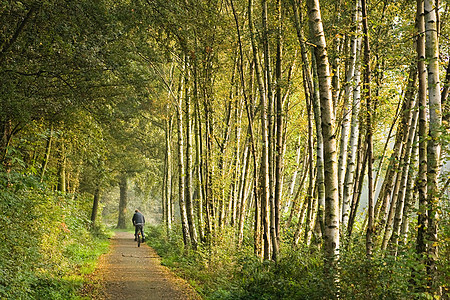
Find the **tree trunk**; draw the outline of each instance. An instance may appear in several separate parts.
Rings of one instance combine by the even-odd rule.
[[[416,207],[417,199],[417,185],[416,181],[417,173],[418,165],[417,167],[418,159],[418,131],[416,127],[415,141],[413,142],[413,146],[409,170],[409,174],[407,176],[407,187],[405,197],[405,203],[403,211],[403,219],[401,223],[400,239],[399,243],[406,244],[407,238],[409,231],[409,218],[411,214],[412,209]],[[418,114],[420,112],[417,110]]]
[[[274,215],[275,236],[272,243],[273,251],[272,257],[275,262],[279,254],[280,232],[280,205],[282,196],[283,176],[283,154],[284,150],[283,127],[284,122],[283,117],[283,101],[281,85],[282,77],[282,15],[281,0],[277,0],[278,28],[277,37],[276,84],[276,101],[275,105],[276,111],[276,137],[275,160],[275,176],[274,199]]]
[[[411,67],[409,74],[408,83],[404,97],[401,113],[401,118],[398,125],[395,142],[389,162],[384,181],[382,185],[380,194],[378,196],[375,215],[375,218],[377,222],[375,234],[380,235],[385,228],[390,228],[391,224],[387,225],[390,212],[389,207],[389,201],[392,195],[397,196],[393,192],[395,185],[395,180],[397,173],[401,150],[403,145],[406,141],[405,136],[407,136],[406,131],[410,122],[412,109],[412,105],[414,98],[414,87],[416,82],[417,74],[415,67]],[[393,212],[391,214],[392,217]]]
[[[10,143],[12,135],[12,125],[11,121],[8,117],[6,120],[2,120],[1,134],[2,136],[0,142],[0,152],[1,162],[5,168],[6,172],[9,172],[11,167],[10,163],[7,157],[8,151],[8,147]]]
[[[416,43],[417,47],[418,81],[419,82],[417,108],[419,111],[419,127],[418,131],[419,145],[419,168],[417,180],[418,185],[419,203],[417,233],[417,252],[421,257],[426,253],[426,229],[428,225],[427,210],[427,141],[427,129],[428,125],[427,116],[427,91],[426,87],[427,83],[427,77],[425,63],[425,32],[424,9],[424,0],[417,0],[416,26],[418,34]]]
[[[261,102],[262,145],[263,149],[262,156],[263,193],[263,198],[267,200],[268,213],[264,212],[264,199],[263,201],[263,218],[268,217],[270,232],[264,232],[264,236],[267,236],[268,244],[265,250],[265,260],[272,256],[275,261],[278,254],[278,244],[276,234],[275,216],[274,181],[274,124],[273,120],[274,110],[274,99],[272,82],[271,59],[270,52],[267,20],[268,16],[267,0],[262,0],[262,38],[264,58],[264,73],[266,98]]]
[[[318,100],[318,98],[313,99],[314,95],[310,94],[310,97],[306,98],[306,105],[308,124],[308,148],[309,164],[308,168],[309,172],[309,181],[305,201],[307,203],[306,208],[306,221],[304,222],[305,228],[305,241],[307,241],[307,245],[310,236],[312,219],[313,218],[312,211],[312,207],[314,199],[314,195],[313,190],[316,183],[314,180],[314,162],[313,155],[314,151],[313,146],[314,148],[313,136],[314,138],[313,129],[313,123],[312,102]],[[316,169],[316,173],[318,170],[322,170],[321,166],[321,156],[316,153],[317,162]],[[317,85],[314,85],[315,91],[312,93],[316,93],[317,89]],[[316,121],[316,129],[318,128]],[[318,141],[318,143],[319,145],[320,141]],[[321,139],[318,137],[318,140]]]
[[[400,163],[402,168],[401,174],[400,185],[394,220],[392,228],[392,234],[389,241],[392,255],[396,255],[397,253],[398,241],[400,236],[401,224],[403,220],[403,214],[405,203],[405,196],[407,187],[408,177],[410,174],[409,170],[411,162],[411,154],[415,137],[418,115],[418,110],[413,111],[413,117],[410,126],[408,134],[408,140],[406,145],[405,145]]]
[[[240,207],[242,204],[243,199],[239,198],[240,190],[240,186],[242,185],[242,181],[241,181],[244,177],[240,176],[241,164],[241,155],[240,151],[241,145],[242,118],[242,102],[239,98],[234,106],[234,110],[235,128],[234,132],[235,136],[235,140],[233,153],[232,172],[232,182],[230,186],[230,202],[229,208],[231,216],[230,224],[233,228],[239,221],[239,215]],[[248,152],[248,145],[244,147]]]
[[[126,220],[127,202],[128,202],[127,193],[128,188],[127,181],[127,176],[125,173],[121,175],[119,185],[120,191],[119,208],[118,221],[117,228],[120,229],[125,229],[126,227]]]
[[[252,0],[249,0],[248,10],[249,28],[252,46],[253,60],[261,103],[261,131],[262,143],[261,166],[260,165],[261,173],[261,180],[260,184],[261,190],[261,215],[263,235],[263,259],[268,260],[270,257],[270,235],[269,228],[270,230],[269,217],[269,147],[267,119],[267,101],[265,88],[259,66],[257,45],[255,40],[253,26],[252,9],[253,5]]]
[[[358,175],[352,187],[353,191],[349,217],[347,229],[347,233],[349,237],[351,236],[356,216],[359,206],[362,189],[364,181],[365,171],[367,164],[367,147],[361,147],[361,144],[364,144],[362,140],[362,132],[360,132],[358,144],[360,149],[362,148],[358,156],[356,170],[355,174]]]
[[[337,32],[336,32],[334,37],[332,53],[332,64],[331,68],[332,74],[332,91],[333,107],[336,107],[339,101],[340,83],[340,59],[342,44],[342,34]],[[334,26],[339,29],[338,25],[341,19],[341,4],[342,0],[338,0],[334,2],[335,6],[334,17],[335,15]]]
[[[319,89],[320,87],[318,81],[317,66],[314,54],[312,56],[312,61],[311,65],[313,72],[312,77],[309,68],[308,52],[305,43],[306,40],[302,29],[300,25],[303,23],[303,18],[295,3],[293,5],[294,19],[301,48],[301,52],[303,63],[303,69],[304,77],[311,101],[313,108],[317,141],[316,150],[316,155],[317,173],[316,184],[318,187],[318,213],[317,218],[320,224],[324,222],[323,218],[324,214],[325,198],[324,175],[324,157],[322,127],[321,123],[322,123],[320,108],[321,105],[320,100],[320,93]],[[314,172],[312,166],[310,166],[310,172]],[[323,225],[320,226],[323,230]]]
[[[321,18],[319,0],[307,0],[307,4],[309,17],[309,23],[312,35],[312,41],[315,46],[314,51],[317,63],[317,68],[318,72],[322,127],[322,134],[324,142],[324,166],[325,178],[324,182],[325,188],[325,226],[324,247],[326,260],[325,261],[325,268],[336,270],[339,253],[339,222],[340,224],[337,162],[335,127],[335,118],[331,92],[331,79],[325,38],[323,26]],[[336,275],[332,275],[333,281],[337,280]],[[333,271],[328,274],[338,274]]]
[[[304,225],[305,217],[307,211],[307,207],[308,203],[307,199],[305,198],[299,211],[298,218],[297,228],[295,233],[294,236],[293,242],[294,246],[297,246],[299,243],[302,231],[302,226]]]
[[[306,179],[308,175],[309,165],[312,165],[312,153],[308,153],[310,154],[304,156],[303,167],[303,173],[298,186],[297,185],[297,190],[291,202],[291,205],[288,219],[285,224],[285,228],[289,228],[291,224],[293,216],[297,213],[296,212],[300,198],[300,196],[303,190],[303,186]]]
[[[346,82],[344,94],[344,118],[351,113],[350,136],[348,139],[344,137],[348,131],[346,128],[345,119],[343,121],[341,132],[340,159],[340,170],[343,174],[340,175],[340,181],[344,177],[340,182],[342,193],[342,225],[345,229],[348,224],[350,206],[350,202],[353,192],[353,185],[355,174],[355,168],[359,130],[360,91],[360,59],[361,37],[359,36],[360,26],[360,1],[355,1],[355,8],[353,12],[354,34],[351,39],[349,65],[346,76]],[[349,111],[345,111],[345,103],[348,102],[350,97],[353,99]],[[349,143],[349,152],[344,146]],[[341,161],[346,160],[346,163],[341,163]],[[342,170],[344,167],[346,170]]]
[[[430,279],[430,285],[433,292],[438,295],[440,294],[439,285],[437,278],[438,242],[437,230],[438,226],[439,185],[438,179],[440,171],[441,141],[440,141],[442,121],[441,98],[440,90],[439,63],[438,16],[438,10],[435,5],[435,1],[429,0],[424,0],[424,6],[425,28],[425,47],[427,67],[429,107],[428,106],[429,118],[429,129],[427,149],[427,179],[428,191],[427,195],[428,205],[428,230],[427,235],[429,243],[428,250],[427,272]]]
[[[238,246],[239,248],[242,244],[244,236],[244,227],[245,217],[247,205],[247,201],[248,195],[245,194],[246,189],[246,185],[248,174],[248,166],[250,162],[249,147],[248,143],[251,141],[248,141],[243,153],[243,157],[242,162],[243,162],[239,187],[239,194],[237,195],[240,200],[239,210],[237,218],[238,222]]]
[[[57,190],[64,193],[66,192],[66,167],[67,161],[66,150],[64,142],[64,139],[61,139],[60,143],[60,147],[58,165],[58,183]]]
[[[184,84],[183,75],[181,75],[177,97],[178,97],[176,105],[177,124],[178,130],[178,193],[180,213],[182,228],[183,240],[185,248],[188,248],[191,242],[190,238],[188,218],[187,213],[186,198],[186,191],[185,193],[186,185],[186,170],[185,166],[184,157],[183,118],[182,106],[183,98],[183,94],[182,92]]]
[[[233,92],[231,87],[230,93],[230,97],[226,103],[225,114],[225,118],[223,121],[224,126],[223,131],[222,140],[219,145],[220,151],[219,159],[218,164],[218,168],[220,171],[221,178],[220,183],[220,191],[221,195],[219,199],[219,221],[219,225],[222,230],[226,222],[226,197],[225,188],[226,176],[225,157],[226,149],[228,145],[230,137],[231,125],[230,127],[231,119],[231,115],[233,96]],[[231,80],[233,83],[235,79],[235,71],[237,62],[237,58],[235,60]]]
[[[249,85],[250,96],[247,98],[247,90],[245,86],[244,72],[243,67],[244,57],[241,39],[240,28],[236,12],[233,4],[233,0],[230,0],[234,18],[235,20],[238,38],[240,63],[239,66],[240,80],[242,87],[242,91],[247,114],[249,128],[248,129],[251,148],[251,152],[253,160],[253,188],[255,208],[254,239],[254,251],[255,255],[260,256],[261,252],[260,236],[261,230],[260,207],[260,202],[258,198],[258,168],[256,156],[255,142],[253,126],[253,112],[250,106],[252,97],[251,98],[253,78],[253,64],[250,64],[250,87]],[[252,37],[253,35],[253,24],[251,12],[252,12],[252,0],[249,0],[248,11],[249,15],[248,19],[249,23],[249,30]],[[253,50],[256,49],[252,46]]]
[[[94,227],[98,213],[99,202],[100,196],[100,189],[101,188],[97,187],[94,192],[93,207],[92,206],[91,219],[90,217],[91,222],[91,226]]]
[[[194,109],[195,107],[194,116],[194,125],[196,148],[195,154],[196,176],[197,177],[195,183],[197,194],[196,192],[197,198],[194,200],[196,201],[197,215],[198,227],[200,239],[202,242],[206,242],[206,239],[204,227],[204,213],[203,209],[205,202],[205,198],[206,193],[205,188],[204,171],[203,148],[203,142],[202,125],[200,120],[199,101],[198,85],[197,70],[197,64],[195,59],[193,72],[194,80]],[[209,227],[209,223],[207,226]]]
[[[393,182],[394,188],[391,197],[391,202],[386,222],[382,245],[382,250],[386,249],[389,239],[392,233],[395,214],[398,204],[403,205],[399,201],[399,194],[401,183],[401,179],[403,175],[402,171],[405,157],[407,151],[406,146],[413,118],[412,108],[414,107],[415,99],[414,99],[417,74],[416,69],[413,65],[411,71],[413,76],[411,85],[409,93],[411,93],[410,99],[408,100],[407,105],[404,111],[404,115],[407,118],[402,118],[402,123],[398,125],[401,127],[402,135],[402,144],[400,152],[399,161],[397,164],[397,168],[395,178],[397,179]]]
[[[190,104],[191,98],[190,92],[188,86],[189,74],[187,65],[185,75],[185,89],[186,89],[184,97],[185,101],[185,134],[186,138],[185,149],[185,155],[186,159],[185,166],[185,191],[186,210],[189,230],[190,240],[193,249],[196,250],[198,243],[198,239],[195,221],[194,212],[194,208],[192,196],[192,162],[191,137],[192,133],[191,126],[191,111]]]
[[[303,136],[299,135],[297,144],[295,168],[291,178],[289,186],[288,193],[287,201],[284,208],[284,213],[288,213],[292,209],[293,203],[293,198],[296,185],[297,178],[299,171],[304,169],[305,163],[307,159],[307,156],[303,155],[302,165],[300,165],[300,160],[302,156],[302,150],[301,143],[302,137]]]
[[[51,124],[50,128],[50,132],[48,138],[47,136],[47,140],[45,154],[42,165],[41,170],[40,178],[40,182],[43,182],[44,177],[48,164],[50,157],[51,150],[52,146],[53,136],[53,124]]]
[[[367,136],[366,136],[367,152],[368,185],[368,221],[366,233],[366,255],[371,258],[373,246],[373,239],[372,241],[374,222],[374,206],[373,173],[373,126],[372,122],[373,108],[371,96],[371,90],[370,83],[371,79],[370,56],[370,51],[367,9],[366,0],[361,0],[362,16],[362,22],[364,45],[364,90],[366,91],[365,96],[367,120]]]
[[[172,228],[173,213],[172,208],[173,207],[172,202],[172,134],[173,130],[172,125],[172,117],[168,117],[170,118],[166,122],[166,127],[165,134],[166,138],[165,140],[166,144],[166,148],[165,175],[165,184],[163,194],[164,192],[164,211],[165,209],[164,217],[165,217],[164,221],[166,225],[167,232],[167,236],[170,237],[170,233]]]

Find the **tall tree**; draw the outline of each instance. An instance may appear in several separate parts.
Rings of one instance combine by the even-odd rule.
[[[352,14],[352,24],[354,33],[351,38],[350,47],[350,52],[346,77],[344,96],[343,110],[344,118],[342,122],[340,152],[340,163],[341,168],[346,167],[345,172],[340,170],[344,175],[342,185],[342,226],[347,228],[348,222],[353,183],[355,175],[355,167],[357,152],[357,143],[359,132],[360,87],[360,51],[361,47],[360,26],[361,20],[360,12],[361,8],[359,0],[356,0]],[[347,131],[347,113],[351,117],[350,126],[350,137],[346,139]],[[345,145],[348,141],[349,152],[345,151]],[[351,105],[347,104],[350,97],[352,100]],[[341,162],[344,159],[348,160],[345,164]],[[345,109],[349,106],[349,110]],[[347,152],[347,157],[344,156]]]
[[[438,14],[438,10],[435,1],[425,0],[424,5],[425,37],[425,50],[427,66],[428,84],[428,95],[429,128],[427,148],[427,177],[428,225],[428,232],[427,234],[429,242],[427,267],[429,276],[431,277],[431,285],[434,292],[439,293],[438,289],[438,285],[435,280],[437,273],[438,245],[437,247],[438,235],[437,237],[438,217],[439,187],[438,178],[440,171],[441,141],[440,142],[442,119],[439,61]]]
[[[120,191],[119,208],[119,213],[117,227],[119,229],[125,229],[126,227],[126,215],[128,199],[128,180],[127,175],[128,174],[124,173],[120,175],[119,182]]]
[[[319,1],[317,0],[307,0],[307,4],[312,41],[315,47],[314,52],[316,59],[319,83],[319,89],[321,108],[322,132],[324,143],[325,199],[325,224],[324,247],[326,259],[326,268],[336,269],[336,263],[339,253],[339,227],[340,223],[339,204],[336,143],[335,130],[335,120],[334,109],[332,100],[331,81],[330,69],[326,47],[326,41],[323,26]]]
[[[185,84],[185,77],[184,72],[186,72],[184,64],[182,67],[182,71],[180,75],[177,97],[175,105],[176,105],[177,126],[178,156],[178,197],[181,219],[183,238],[184,245],[186,248],[190,247],[191,240],[190,233],[187,211],[186,202],[186,166],[184,160],[184,151],[185,145],[184,141],[183,114],[183,92]]]
[[[366,255],[370,257],[372,255],[373,243],[374,215],[374,195],[373,172],[373,126],[372,122],[373,116],[373,106],[371,96],[371,88],[370,84],[371,78],[370,55],[369,32],[368,23],[367,6],[365,0],[361,0],[362,16],[363,39],[364,43],[364,84],[366,109],[367,119],[366,118],[367,134],[366,141],[367,145],[368,185],[368,223],[366,233]]]

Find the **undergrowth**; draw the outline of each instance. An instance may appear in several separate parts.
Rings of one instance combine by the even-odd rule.
[[[202,244],[197,251],[184,248],[181,236],[176,233],[182,231],[175,229],[171,234],[171,239],[168,239],[163,227],[147,228],[150,243],[162,258],[162,263],[172,269],[181,277],[185,279],[206,299],[222,300],[241,299],[334,299],[338,292],[341,299],[430,299],[426,291],[426,282],[423,273],[424,267],[416,256],[413,242],[399,248],[398,256],[393,256],[386,252],[376,251],[370,259],[366,258],[364,236],[354,239],[349,248],[344,244],[340,254],[339,266],[340,276],[337,290],[327,284],[324,273],[322,251],[314,247],[300,246],[294,249],[287,240],[282,244],[279,262],[262,261],[254,256],[250,241],[240,249],[235,249],[233,235],[225,233],[211,248]],[[440,276],[444,289],[449,285],[444,282],[448,276],[448,268],[445,263],[449,258],[442,258]],[[443,247],[443,253],[448,253],[448,247]]]
[[[91,299],[82,295],[83,286],[90,283],[88,274],[93,272],[98,257],[108,249],[108,232],[103,228],[98,227],[92,228],[89,219],[91,200],[88,196],[64,194],[53,191],[42,184],[34,177],[11,173],[6,176],[2,171],[0,181],[0,244],[0,299]]]

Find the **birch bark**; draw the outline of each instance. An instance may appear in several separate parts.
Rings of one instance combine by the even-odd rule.
[[[346,159],[346,163],[341,165],[340,170],[346,176],[340,175],[340,181],[344,176],[340,191],[342,191],[342,225],[345,229],[348,224],[350,205],[353,189],[352,190],[355,173],[355,167],[357,152],[357,147],[359,132],[360,91],[360,56],[361,48],[360,25],[361,20],[360,13],[360,0],[356,0],[352,18],[354,26],[354,34],[351,39],[349,65],[346,76],[346,80],[344,94],[344,109],[346,102],[349,102],[349,98],[352,97],[352,104],[349,111],[344,113],[348,116],[351,112],[350,135],[349,139],[343,137],[348,131],[344,118],[341,131],[340,161]],[[347,144],[347,141],[349,145],[348,150],[343,148],[343,144]],[[341,169],[346,167],[345,172]]]
[[[312,35],[312,40],[315,45],[314,51],[317,62],[317,66],[319,83],[319,90],[321,107],[322,133],[324,141],[325,201],[325,225],[324,248],[326,256],[326,268],[334,269],[339,255],[339,225],[340,220],[339,207],[338,181],[336,144],[334,107],[332,102],[331,83],[331,78],[323,26],[320,9],[320,5],[318,0],[307,0],[307,4],[309,17],[309,24]]]
[[[435,4],[435,1],[429,0],[424,0],[424,7],[425,29],[425,49],[427,65],[429,108],[429,129],[427,149],[427,179],[428,191],[427,195],[428,205],[428,230],[427,234],[429,242],[427,267],[428,275],[431,277],[430,284],[435,293],[439,293],[438,288],[439,284],[436,279],[437,274],[438,244],[438,215],[439,193],[439,185],[438,178],[440,171],[441,142],[440,141],[442,121],[441,98],[439,70],[438,9]]]

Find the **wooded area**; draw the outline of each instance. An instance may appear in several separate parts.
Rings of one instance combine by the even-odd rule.
[[[450,84],[449,35],[450,2],[446,0],[335,1],[327,0],[228,0],[220,1],[186,0],[86,1],[25,0],[0,2],[0,188],[0,297],[40,298],[64,284],[59,278],[94,253],[107,223],[123,230],[131,225],[131,212],[138,207],[158,225],[152,235],[173,248],[179,262],[187,261],[209,275],[194,277],[204,298],[212,299],[393,299],[450,297],[450,166],[449,162],[450,116],[448,97]],[[222,280],[212,283],[212,275],[223,268]]]

